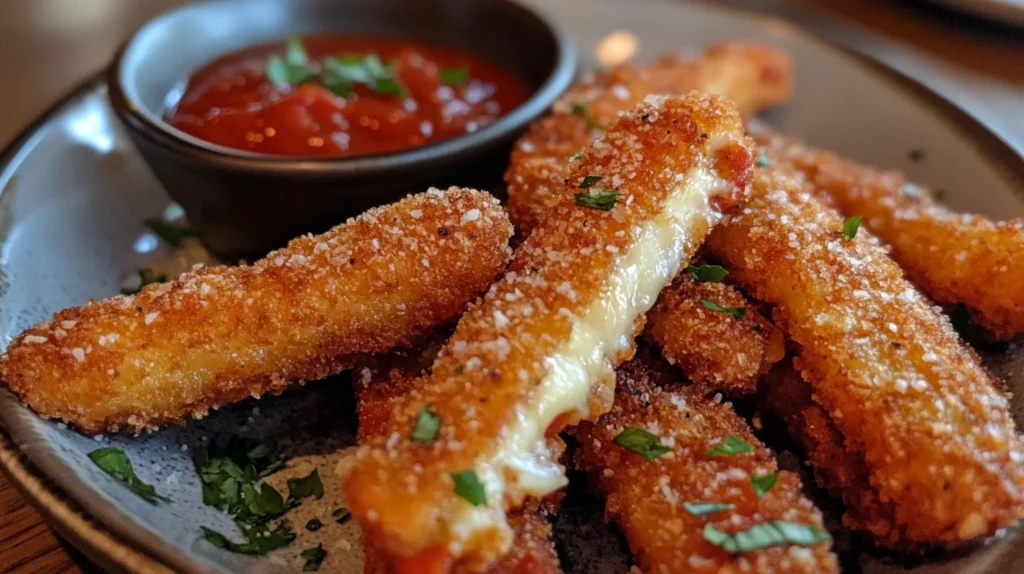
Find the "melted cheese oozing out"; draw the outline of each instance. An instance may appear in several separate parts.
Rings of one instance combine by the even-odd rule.
[[[458,557],[476,534],[497,527],[502,534],[506,548],[511,542],[512,532],[505,522],[501,505],[507,496],[516,504],[526,496],[540,498],[565,486],[568,482],[562,467],[554,458],[547,445],[544,432],[559,414],[575,410],[590,419],[586,402],[596,381],[615,376],[611,359],[630,344],[628,338],[636,318],[649,310],[663,288],[679,271],[686,248],[706,234],[711,211],[710,198],[729,187],[709,166],[699,166],[688,173],[677,190],[671,194],[657,217],[642,227],[633,244],[617,263],[600,298],[582,316],[576,317],[570,337],[555,354],[545,360],[546,374],[533,393],[530,402],[517,408],[515,423],[506,428],[499,447],[489,461],[479,463],[476,470],[485,487],[489,505],[483,508],[464,504],[449,524],[452,536],[449,551]]]

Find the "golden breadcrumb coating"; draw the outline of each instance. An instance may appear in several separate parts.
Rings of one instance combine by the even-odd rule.
[[[684,272],[662,292],[657,303],[648,314],[647,336],[661,348],[664,356],[670,363],[677,365],[697,386],[696,392],[708,393],[718,391],[734,395],[754,394],[758,378],[775,362],[785,356],[784,338],[744,295],[732,285],[718,282],[697,283],[689,273]],[[742,317],[709,309],[702,300],[726,308],[743,309]]]
[[[610,407],[613,367],[632,353],[633,340],[657,294],[694,252],[720,216],[719,209],[736,204],[750,180],[754,155],[738,114],[718,98],[695,93],[683,98],[654,98],[626,114],[582,153],[566,183],[568,192],[528,239],[517,249],[508,273],[461,320],[426,379],[395,405],[390,425],[404,430],[396,440],[374,440],[358,460],[344,484],[350,508],[363,527],[390,555],[411,556],[438,547],[480,569],[508,550],[512,537],[505,520],[505,509],[519,506],[525,497],[541,498],[565,485],[563,470],[544,437],[577,420],[598,416]],[[443,422],[438,440],[428,446],[407,439],[420,410],[431,403]],[[456,493],[452,474],[469,472],[478,477],[487,505],[476,505]],[[617,199],[603,210],[576,204],[575,192],[584,205],[598,187]],[[602,180],[586,190],[578,187],[598,177]]]
[[[793,86],[792,66],[787,54],[764,46],[740,42],[729,42],[712,46],[694,59],[668,55],[642,67],[624,65],[587,78],[570,89],[549,115],[535,122],[514,149],[505,179],[508,186],[510,215],[520,234],[526,235],[547,216],[558,195],[566,193],[564,182],[569,173],[569,159],[599,133],[586,114],[598,125],[608,125],[622,112],[650,93],[682,93],[692,89],[721,94],[735,101],[740,112],[746,116],[789,99]],[[753,393],[757,376],[782,356],[782,338],[754,309],[742,320],[710,311],[698,301],[702,297],[730,302],[730,306],[748,306],[744,296],[731,286],[688,283],[683,278],[663,293],[660,302],[648,315],[651,337],[665,349],[665,356],[682,367],[688,376],[707,390],[721,390],[735,394]]]
[[[893,506],[888,533],[875,533],[889,545],[933,544],[952,545],[987,535],[1024,518],[1024,446],[1009,415],[1007,399],[973,352],[958,339],[947,318],[913,287],[874,237],[863,229],[850,241],[842,235],[843,219],[817,201],[800,183],[780,170],[764,170],[756,175],[752,198],[742,213],[731,218],[707,241],[711,253],[726,262],[733,276],[753,296],[774,306],[774,320],[800,348],[797,368],[812,387],[814,400],[825,409],[844,438],[847,449],[863,456],[871,484],[881,501]]]
[[[163,424],[204,416],[210,409],[333,374],[351,366],[350,355],[386,351],[454,318],[503,271],[509,256],[510,223],[495,199],[486,193],[455,188],[444,191],[432,190],[371,211],[323,234],[299,238],[250,266],[197,268],[166,283],[148,286],[135,296],[120,296],[57,312],[52,319],[26,330],[11,343],[2,366],[3,379],[40,415],[62,419],[88,433],[124,429],[150,431]]]
[[[390,557],[364,539],[364,574],[468,574],[473,573],[492,574],[558,574],[563,573],[551,539],[552,529],[545,515],[547,511],[538,503],[530,498],[520,508],[510,511],[508,521],[515,537],[510,551],[482,571],[468,568],[463,565],[453,565],[447,553],[436,551],[405,559],[397,566],[392,563]]]
[[[755,525],[782,519],[823,529],[822,514],[802,493],[798,475],[780,470],[776,484],[760,499],[751,486],[751,476],[762,477],[778,471],[774,455],[756,439],[744,420],[728,405],[706,398],[692,387],[682,386],[679,378],[649,351],[641,350],[635,359],[618,367],[615,407],[595,423],[582,422],[575,433],[581,444],[575,455],[576,466],[587,472],[607,500],[606,515],[620,525],[641,567],[647,572],[768,573],[799,572],[810,573],[839,572],[829,541],[807,547],[787,544],[733,555],[707,541],[702,532],[708,522],[727,534],[745,530]],[[628,428],[641,428],[656,436],[671,451],[652,460],[616,444],[613,440]],[[728,456],[708,456],[704,453],[723,442],[731,434],[753,446],[753,452]],[[728,504],[733,508],[703,515],[692,515],[683,505],[705,502]]]
[[[621,112],[630,109],[650,94],[681,95],[693,90],[720,95],[732,101],[743,116],[749,116],[790,99],[794,84],[792,64],[789,56],[780,50],[757,44],[733,41],[713,45],[697,56],[666,56],[643,66],[622,65],[599,74],[591,74],[569,89],[553,107],[550,114],[532,123],[527,133],[516,143],[505,178],[508,189],[510,217],[521,235],[528,235],[546,215],[564,189],[563,181],[569,176],[568,162],[570,157],[584,148],[599,132],[598,127],[612,125]]]
[[[447,331],[442,331],[428,338],[426,342],[412,349],[397,349],[387,354],[370,356],[356,366],[354,383],[359,421],[359,442],[364,443],[372,437],[388,437],[392,432],[388,425],[390,413],[396,402],[416,384],[416,378],[426,373],[446,338]],[[528,501],[524,506],[511,512],[509,516],[509,524],[515,534],[511,550],[487,569],[485,574],[553,574],[562,572],[551,538],[551,527],[540,504],[535,501]],[[450,561],[445,552],[431,557],[416,557],[399,566],[390,562],[388,556],[376,550],[371,537],[363,537],[364,572],[368,574],[387,574],[406,571],[421,574],[459,574],[470,572],[465,568],[450,569]]]
[[[775,365],[762,380],[758,388],[759,408],[777,416],[784,422],[790,434],[803,449],[806,456],[805,460],[813,469],[816,480],[830,495],[843,501],[845,508],[843,522],[846,528],[864,530],[883,540],[890,534],[894,505],[882,503],[870,483],[870,474],[861,452],[849,449],[846,442],[826,411],[813,400],[812,387],[793,369],[790,359]]]
[[[905,271],[908,277],[932,299],[941,304],[964,304],[978,322],[998,338],[1009,339],[1024,330],[1024,220],[1018,218],[998,223],[979,215],[955,213],[935,201],[927,189],[909,182],[901,172],[876,170],[802,144],[793,139],[767,132],[758,136],[769,159],[800,171],[826,201],[848,216],[861,215],[866,226],[891,248],[891,256]]]

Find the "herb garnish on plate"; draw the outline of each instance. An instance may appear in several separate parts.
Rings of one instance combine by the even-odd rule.
[[[132,464],[123,450],[115,447],[103,447],[90,452],[88,456],[100,469],[123,483],[134,492],[149,503],[154,504],[161,502],[169,502],[169,499],[157,494],[155,487],[142,481],[135,473]]]

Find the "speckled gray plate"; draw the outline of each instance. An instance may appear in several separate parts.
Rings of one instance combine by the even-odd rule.
[[[179,429],[171,429],[141,438],[115,437],[87,438],[37,417],[0,385],[0,418],[10,440],[0,441],[0,459],[18,483],[83,550],[111,569],[157,571],[160,565],[186,572],[270,572],[302,570],[298,551],[322,541],[329,553],[324,572],[361,571],[359,532],[353,522],[339,527],[328,516],[342,502],[333,478],[335,465],[351,447],[354,427],[351,401],[344,378],[320,382],[278,398],[246,402]],[[916,180],[944,190],[951,206],[1004,218],[1024,215],[1024,163],[1019,155],[959,111],[906,80],[830,46],[783,23],[729,11],[665,2],[536,0],[567,24],[591,64],[632,56],[638,59],[726,38],[756,38],[788,49],[795,57],[800,85],[793,102],[765,118],[769,123],[862,161],[904,169]],[[169,202],[114,121],[102,86],[89,82],[31,127],[0,160],[0,335],[5,346],[20,330],[62,308],[116,293],[123,277],[145,260],[164,257],[141,220],[161,214]],[[216,550],[198,537],[200,524],[231,531],[228,517],[202,505],[199,484],[184,446],[210,435],[236,433],[275,438],[292,462],[270,480],[275,485],[318,466],[328,493],[322,501],[305,504],[289,516],[300,537],[290,548],[265,557],[247,558]],[[630,561],[592,503],[572,499],[556,525],[558,544],[567,567],[576,572],[624,572]],[[1014,534],[970,552],[909,566],[892,557],[852,556],[847,568],[876,572],[1024,572],[1024,543]],[[85,455],[100,445],[116,445],[128,452],[142,479],[155,485],[172,503],[150,506],[96,468]],[[1013,351],[989,360],[1024,398],[1024,381]],[[316,515],[329,527],[309,534],[300,526]],[[923,159],[911,161],[909,151],[923,150]],[[1021,402],[1014,405],[1020,423]]]

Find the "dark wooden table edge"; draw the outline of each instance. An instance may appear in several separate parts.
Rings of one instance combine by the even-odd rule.
[[[162,564],[115,539],[58,490],[34,472],[29,463],[4,430],[0,427],[0,470],[17,491],[41,514],[49,527],[56,531],[59,536],[70,543],[106,572],[121,574],[170,574],[174,572]]]

